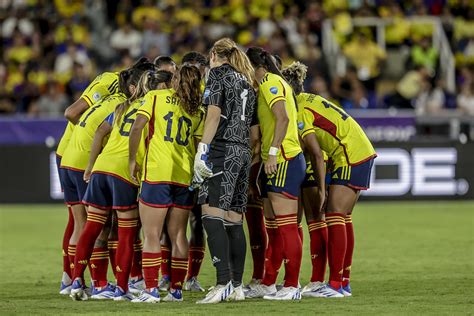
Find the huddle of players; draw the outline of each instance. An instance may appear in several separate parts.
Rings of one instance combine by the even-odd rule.
[[[199,304],[258,297],[276,300],[296,300],[303,295],[319,297],[341,297],[351,295],[349,277],[353,246],[351,213],[360,191],[368,188],[371,168],[375,152],[359,125],[341,109],[319,96],[303,93],[302,87],[307,68],[296,62],[281,71],[276,58],[260,48],[250,48],[245,54],[228,38],[216,42],[211,50],[209,77],[203,94],[204,64],[200,55],[193,53],[173,75],[176,65],[168,58],[158,58],[154,65],[143,58],[132,67],[117,74],[106,72],[95,79],[80,98],[65,111],[69,123],[57,150],[59,173],[70,215],[63,242],[64,270],[61,291],[76,300],[88,299],[83,274],[88,265],[93,279],[92,298],[152,302],[160,301],[158,278],[159,265],[166,267],[162,282],[169,282],[169,291],[163,301],[182,301],[182,288],[184,281],[188,289],[202,289],[196,279],[204,251],[202,227],[206,230],[209,248],[217,276],[216,285]],[[309,227],[313,272],[310,283],[301,291],[298,283],[302,252],[302,238],[298,209],[304,209]],[[242,225],[244,212],[248,222],[254,265],[253,279],[245,288],[241,285],[246,248]],[[106,281],[109,254],[117,283],[116,287]],[[274,284],[283,261],[285,265],[285,282],[280,289]],[[188,187],[192,183],[193,188],[200,188],[197,204],[202,205],[202,218],[193,193]],[[188,219],[193,223],[191,243],[185,238]],[[323,281],[328,257],[330,269],[329,283]],[[139,236],[140,224],[144,235],[143,250]],[[326,181],[325,155],[328,159],[327,177],[331,181]],[[301,192],[303,208],[297,204]]]

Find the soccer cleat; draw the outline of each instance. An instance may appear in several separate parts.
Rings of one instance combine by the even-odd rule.
[[[68,274],[65,272],[63,272],[60,288],[60,290],[59,294],[64,295],[69,295],[71,290],[72,285],[72,281]]]
[[[143,290],[139,296],[130,301],[133,303],[156,303],[160,302],[160,295],[158,289],[159,288],[153,288],[151,291]]]
[[[315,290],[316,291],[306,292],[305,295],[307,297],[312,297],[333,298],[342,298],[345,296],[344,295],[342,291],[342,286],[339,290],[333,289],[330,285],[326,284],[325,285]]]
[[[134,299],[135,297],[129,292],[126,293],[120,286],[117,286],[115,289],[113,300],[116,301],[130,301]]]
[[[279,291],[284,288],[285,280],[282,280],[284,281],[280,284],[276,285],[277,292],[278,291]],[[299,281],[298,282],[298,288],[301,289],[301,285]]]
[[[306,293],[309,292],[313,292],[317,290],[325,285],[325,283],[318,281],[314,281],[316,282],[311,282],[306,285],[302,290],[302,292],[301,290],[302,296],[306,296]]]
[[[295,287],[283,287],[282,289],[273,294],[271,294],[263,296],[264,299],[269,300],[301,300],[301,292],[299,288]]]
[[[92,291],[91,299],[103,300],[106,299],[113,299],[115,294],[116,287],[109,283],[104,287],[98,288],[94,287]]]
[[[185,283],[183,287],[183,290],[187,291],[198,292],[205,292],[205,290],[200,284],[196,277],[193,277],[188,280]]]
[[[168,291],[170,288],[170,280],[169,276],[163,276],[159,282],[158,287],[160,291]]]
[[[252,279],[248,284],[243,287],[243,291],[246,292],[250,291],[252,289],[256,286],[260,284],[261,284],[262,279],[261,281],[261,279]]]
[[[80,278],[76,278],[72,284],[71,287],[70,295],[69,295],[73,300],[78,301],[84,301],[88,299],[88,297],[86,293],[85,292],[84,286],[82,283]]]
[[[248,290],[245,294],[245,298],[261,298],[265,296],[266,295],[270,295],[276,293],[277,291],[275,284],[268,286],[263,284],[259,284],[249,291]]]
[[[130,280],[128,284],[129,288],[129,292],[133,294],[138,295],[145,289],[145,283],[143,278],[136,280]]]
[[[163,298],[163,301],[170,302],[182,302],[183,300],[182,294],[182,290],[178,289],[170,289],[170,291],[167,295],[167,296]]]
[[[350,283],[346,284],[348,285],[342,287],[342,292],[345,297],[351,297],[352,295],[352,291],[350,285]]]
[[[222,301],[224,301],[233,293],[234,289],[232,283],[233,282],[229,282],[225,285],[216,285],[205,297],[205,298],[196,302],[198,304],[211,304],[218,303]]]
[[[232,294],[228,296],[227,300],[230,301],[241,301],[245,300],[245,296],[244,292],[243,287],[241,284],[240,286],[234,287],[234,290]]]

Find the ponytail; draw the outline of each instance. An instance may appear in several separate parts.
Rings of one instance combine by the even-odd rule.
[[[173,76],[172,72],[164,71],[160,71],[156,72],[149,70],[142,74],[137,84],[134,92],[127,100],[116,107],[114,118],[114,125],[120,124],[123,115],[129,108],[132,103],[138,99],[143,97],[148,91],[157,89],[157,88],[160,83],[170,83]]]
[[[283,78],[283,76],[279,68],[276,64],[276,58],[269,53],[265,50],[259,47],[250,47],[246,53],[250,61],[255,69],[261,67],[265,68],[266,70]]]
[[[183,65],[177,73],[175,83],[174,81],[175,94],[180,100],[180,105],[185,111],[187,113],[192,116],[196,115],[199,109],[201,102],[201,73],[197,67],[187,65]]]
[[[214,52],[218,57],[222,59],[226,59],[231,66],[238,72],[242,74],[247,80],[250,84],[254,84],[256,81],[254,77],[254,71],[250,61],[246,54],[242,50],[238,48],[235,42],[228,38],[224,38],[217,41],[212,47],[211,52]]]

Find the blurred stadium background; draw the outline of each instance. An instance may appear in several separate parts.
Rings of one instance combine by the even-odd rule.
[[[76,99],[93,78],[102,71],[122,70],[143,54],[152,59],[159,55],[171,55],[178,63],[185,52],[194,50],[206,53],[215,40],[224,36],[231,37],[244,47],[259,45],[280,56],[285,64],[299,59],[310,67],[305,89],[335,101],[352,114],[363,127],[376,146],[379,154],[374,172],[373,187],[364,198],[474,198],[470,183],[474,178],[471,161],[474,150],[474,2],[470,0],[350,0],[297,1],[277,0],[184,1],[168,0],[121,1],[31,0],[2,1],[0,3],[1,46],[0,51],[0,143],[2,150],[2,169],[11,182],[0,194],[0,202],[40,202],[61,201],[61,194],[55,173],[53,152],[66,123],[62,115],[65,108]],[[21,189],[26,182],[30,188],[27,193]]]
[[[198,310],[194,302],[201,294],[186,294],[185,304],[161,304],[159,312],[165,314],[253,314],[258,313],[287,314],[289,310],[305,314],[323,313],[392,314],[472,314],[473,269],[474,151],[474,0],[322,0],[318,1],[258,0],[153,1],[115,0],[0,0],[0,171],[4,177],[0,195],[0,314],[91,313],[127,314],[156,312],[156,307],[96,302],[77,304],[57,294],[61,267],[60,242],[67,218],[57,177],[54,151],[67,123],[61,114],[99,72],[126,68],[140,56],[171,55],[179,63],[183,54],[192,49],[206,54],[214,40],[224,36],[231,37],[243,46],[262,46],[281,57],[285,65],[298,59],[310,66],[306,89],[337,102],[361,124],[379,152],[373,172],[372,187],[361,199],[383,201],[357,204],[355,215],[356,245],[352,283],[356,296],[343,302],[303,300],[298,306],[249,300],[243,304],[222,304]],[[215,278],[207,254],[200,278],[203,285],[210,286]],[[311,268],[305,239],[301,279],[304,284]],[[245,280],[250,280],[251,262],[249,251]]]

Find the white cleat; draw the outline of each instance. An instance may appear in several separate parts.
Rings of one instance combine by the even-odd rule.
[[[138,280],[129,280],[129,292],[133,294],[138,295],[145,289],[145,283],[143,278],[142,278]]]
[[[130,301],[134,299],[136,297],[134,296],[130,292],[125,292],[120,286],[117,286],[115,291],[113,300],[116,301]]]
[[[262,280],[260,279],[252,279],[248,284],[243,287],[244,292],[247,292],[254,288],[258,285],[260,285]]]
[[[205,297],[205,298],[196,302],[198,304],[213,304],[221,302],[227,300],[228,297],[233,293],[234,289],[231,281],[224,285],[216,285]]]
[[[245,300],[245,296],[244,292],[243,287],[242,285],[235,287],[233,293],[226,299],[229,301],[241,301]]]
[[[88,295],[85,292],[84,286],[79,278],[77,278],[72,284],[70,294],[69,296],[74,300],[77,301],[84,301],[88,299]]]
[[[133,303],[156,303],[160,302],[160,296],[157,288],[154,288],[153,290],[149,292],[146,290],[142,291],[142,292],[139,297],[137,297],[130,301]]]
[[[267,300],[282,300],[280,301],[287,300],[301,300],[301,292],[299,288],[293,287],[283,287],[282,289],[273,294],[265,295],[263,298]]]
[[[258,284],[260,285],[257,285],[252,289],[246,292],[245,293],[245,297],[248,298],[261,298],[267,295],[275,294],[277,291],[275,284],[269,286],[262,284]]]
[[[308,292],[305,293],[305,297],[313,297],[332,298],[342,298],[345,296],[342,292],[342,288],[338,291],[329,286],[330,285],[325,284],[325,285],[319,288],[314,291]]]
[[[187,279],[183,287],[184,292],[185,291],[200,292],[205,292],[205,290],[200,284],[196,277],[193,277],[188,280]]]
[[[72,285],[72,281],[68,274],[65,272],[64,271],[62,277],[61,282],[59,295],[69,295],[71,291]]]
[[[162,301],[167,302],[183,302],[182,291],[178,289],[175,289],[177,290],[171,289],[169,293],[162,299]]]
[[[113,299],[115,295],[116,288],[113,284],[109,283],[104,287],[100,288],[94,288],[92,291],[92,295],[89,297],[92,299],[100,300]]]
[[[313,292],[317,290],[325,285],[325,283],[318,281],[314,281],[316,282],[310,282],[301,290],[302,296],[306,296],[306,293],[309,292]]]

